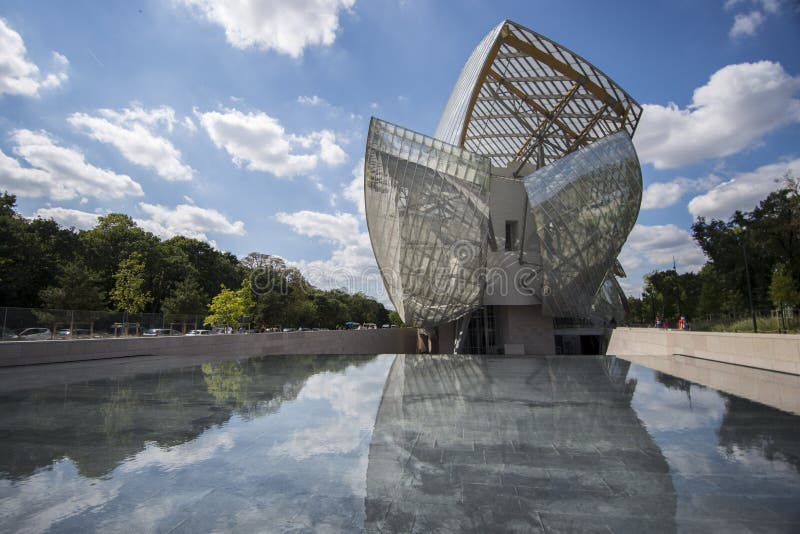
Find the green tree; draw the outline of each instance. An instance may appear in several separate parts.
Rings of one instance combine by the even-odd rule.
[[[46,308],[65,310],[105,310],[105,301],[103,292],[100,288],[99,277],[85,266],[82,261],[77,260],[66,264],[56,280],[58,284],[45,288],[39,292],[40,299]]]
[[[157,265],[154,261],[155,249],[160,241],[156,236],[139,228],[130,216],[120,213],[112,213],[98,218],[98,223],[90,230],[80,232],[79,237],[85,255],[84,259],[89,267],[100,275],[103,284],[102,289],[111,297],[111,292],[116,284],[115,274],[124,261],[134,253],[138,254],[141,261],[151,268]],[[143,286],[146,291],[151,291],[152,271],[143,272]],[[144,305],[150,304],[154,300],[150,299]]]
[[[292,300],[286,314],[286,324],[293,326],[308,328],[317,326],[318,322],[318,308],[314,301],[306,299],[297,298]]]
[[[399,315],[400,314],[396,311],[393,310],[388,312],[388,319],[390,323],[399,327],[405,326],[404,323]]]
[[[339,290],[334,290],[330,291],[316,291],[312,296],[316,305],[317,323],[315,326],[334,329],[337,325],[341,325],[349,320],[348,312],[346,304],[340,299]]]
[[[232,254],[218,251],[205,242],[183,236],[176,236],[160,243],[156,248],[156,256],[153,266],[154,273],[153,278],[154,297],[160,300],[163,307],[163,300],[173,292],[178,283],[192,276],[197,282],[206,296],[216,294],[221,286],[237,287],[245,276],[237,258]]]
[[[640,298],[629,296],[628,295],[627,300],[626,321],[629,323],[649,323],[648,310],[646,309],[645,302]]]
[[[204,319],[204,325],[210,326],[214,325],[218,326],[235,327],[239,324],[240,319],[251,313],[254,306],[251,287],[249,281],[245,280],[242,285],[241,289],[234,291],[221,285],[221,291],[213,298],[209,308],[210,314]]]
[[[209,299],[195,278],[190,276],[177,283],[177,284],[170,294],[163,302],[161,307],[163,312],[167,314],[178,315],[183,315],[197,313],[203,311]]]
[[[130,256],[121,262],[118,270],[114,275],[115,284],[109,296],[117,309],[129,313],[138,313],[143,311],[152,300],[150,293],[144,289],[145,283],[145,265],[139,252],[133,252]]]
[[[72,230],[61,228],[55,221],[38,218],[30,220],[16,212],[16,196],[4,192],[0,197],[0,302],[6,306],[36,307],[40,306],[39,292],[54,281],[61,272],[61,265],[73,260],[80,248],[78,237]]]
[[[785,304],[795,305],[800,303],[800,292],[795,285],[788,268],[782,264],[778,264],[774,270],[772,276],[769,291],[770,297],[773,305],[778,306]]]
[[[747,256],[754,305],[758,309],[769,307],[772,276],[776,265],[784,264],[796,285],[800,280],[800,196],[796,178],[787,175],[783,177],[784,188],[771,193],[750,213],[735,212],[727,222],[715,219],[708,221],[699,217],[692,227],[694,237],[708,258],[708,262],[713,268],[723,289],[720,295],[724,312],[735,313],[744,311],[748,306],[746,272],[744,268],[744,257]]]

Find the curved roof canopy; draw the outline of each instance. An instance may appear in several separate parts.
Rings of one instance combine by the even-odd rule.
[[[624,130],[632,137],[641,114],[641,106],[605,74],[583,58],[549,39],[515,22],[505,20],[487,34],[468,59],[455,85],[434,136],[446,142],[489,157],[495,167],[510,167],[518,173],[529,161],[536,167],[546,165],[579,148],[611,134]]]

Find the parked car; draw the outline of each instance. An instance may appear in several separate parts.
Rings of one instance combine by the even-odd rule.
[[[212,335],[210,330],[201,329],[199,330],[193,330],[189,331],[186,335],[191,336]]]
[[[36,340],[48,340],[52,338],[52,332],[47,328],[41,328],[36,327],[32,328],[27,328],[19,330],[12,338],[13,339],[21,341]]]
[[[362,329],[377,329],[377,325],[374,323],[365,323],[362,325]]]
[[[166,336],[175,336],[182,335],[178,331],[171,329],[156,329],[152,328],[154,329],[149,329],[144,332],[143,336],[149,337]]]
[[[68,338],[89,337],[90,333],[90,329],[70,329],[60,329],[56,331],[56,337],[61,338]]]
[[[212,335],[225,334],[232,334],[233,332],[233,328],[231,327],[224,327],[212,326],[211,331]]]
[[[383,329],[385,328],[386,329],[390,328],[390,324],[384,324],[380,327]]]

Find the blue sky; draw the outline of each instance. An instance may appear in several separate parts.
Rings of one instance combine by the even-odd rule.
[[[300,266],[320,285],[338,285],[360,272],[376,273],[363,215],[360,163],[370,115],[431,135],[463,63],[484,34],[504,18],[512,19],[576,51],[612,77],[646,109],[634,140],[641,159],[646,190],[640,218],[620,258],[630,277],[622,284],[632,295],[639,292],[643,273],[671,266],[674,255],[680,271],[696,269],[705,261],[687,233],[695,215],[727,218],[734,209],[751,210],[786,170],[800,176],[800,5],[789,0],[546,2],[375,0],[273,0],[269,2],[197,0],[122,2],[5,0],[0,9],[0,187],[16,194],[23,215],[51,217],[68,226],[91,227],[97,214],[121,210],[161,237],[186,233],[241,256],[253,251],[279,255]],[[383,298],[379,282],[364,288]]]

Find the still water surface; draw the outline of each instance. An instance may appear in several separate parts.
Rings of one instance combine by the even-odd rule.
[[[640,365],[612,357],[527,358],[438,355],[382,355],[371,357],[292,356],[243,359],[141,359],[5,370],[0,375],[0,525],[5,532],[138,531],[179,532],[218,531],[543,531],[753,531],[798,532],[800,523],[800,417]]]

